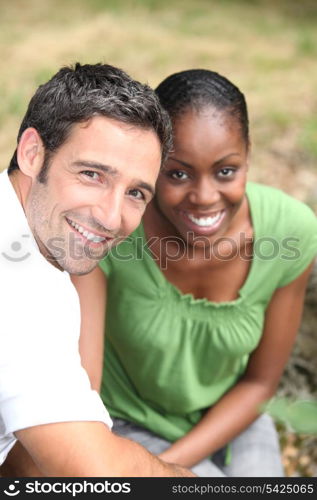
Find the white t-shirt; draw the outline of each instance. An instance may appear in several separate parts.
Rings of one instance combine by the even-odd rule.
[[[69,274],[59,270],[49,263],[41,254],[29,228],[24,212],[6,172],[0,174],[0,384],[0,464],[4,461],[7,454],[15,443],[16,439],[13,433],[18,430],[42,424],[72,421],[102,421],[111,428],[112,423],[109,415],[96,391],[92,391],[87,373],[82,367],[78,347],[80,328],[80,312],[78,295],[70,280]]]

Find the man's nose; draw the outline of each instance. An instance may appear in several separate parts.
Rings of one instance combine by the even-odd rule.
[[[122,224],[122,218],[124,198],[124,193],[117,189],[110,189],[99,198],[97,203],[93,206],[92,214],[106,230],[110,231],[114,233],[119,232]]]
[[[192,188],[189,194],[189,199],[191,203],[196,205],[203,206],[209,206],[213,205],[219,201],[221,196],[220,195],[218,188],[215,184],[211,179],[204,178],[198,180]]]

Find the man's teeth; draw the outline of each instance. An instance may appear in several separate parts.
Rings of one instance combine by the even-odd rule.
[[[72,221],[69,221],[72,227],[73,227],[81,234],[90,241],[97,243],[104,241],[106,239],[105,237],[101,237],[93,233],[89,232],[83,228],[83,227],[76,223]]]
[[[218,212],[218,214],[212,217],[201,217],[197,218],[195,217],[191,214],[187,214],[188,218],[197,225],[201,227],[206,227],[211,226],[218,222],[220,219],[222,215],[222,212]]]

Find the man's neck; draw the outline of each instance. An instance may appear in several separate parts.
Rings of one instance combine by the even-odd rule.
[[[28,198],[32,185],[32,178],[24,174],[20,170],[16,170],[9,175],[9,179],[14,189],[18,199],[24,211],[26,217],[27,219],[26,210],[26,206]],[[63,272],[64,270],[49,253],[43,245],[38,239],[31,227],[30,227],[34,238],[38,246],[40,252],[45,258],[48,262],[59,270]]]

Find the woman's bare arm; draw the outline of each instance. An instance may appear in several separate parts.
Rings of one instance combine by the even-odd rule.
[[[261,405],[274,395],[283,370],[288,359],[300,324],[307,281],[312,269],[312,263],[298,278],[288,285],[275,291],[267,310],[263,335],[258,347],[251,355],[246,372],[240,381],[211,408],[191,431],[158,456],[165,460],[178,463],[186,467],[191,467],[229,442],[239,434],[259,416]]]
[[[78,293],[80,302],[81,314],[81,326],[79,346],[80,353],[83,366],[87,372],[90,379],[92,388],[99,392],[101,384],[104,348],[104,328],[106,301],[106,279],[104,274],[98,266],[89,274],[82,276],[72,276],[72,281]]]

